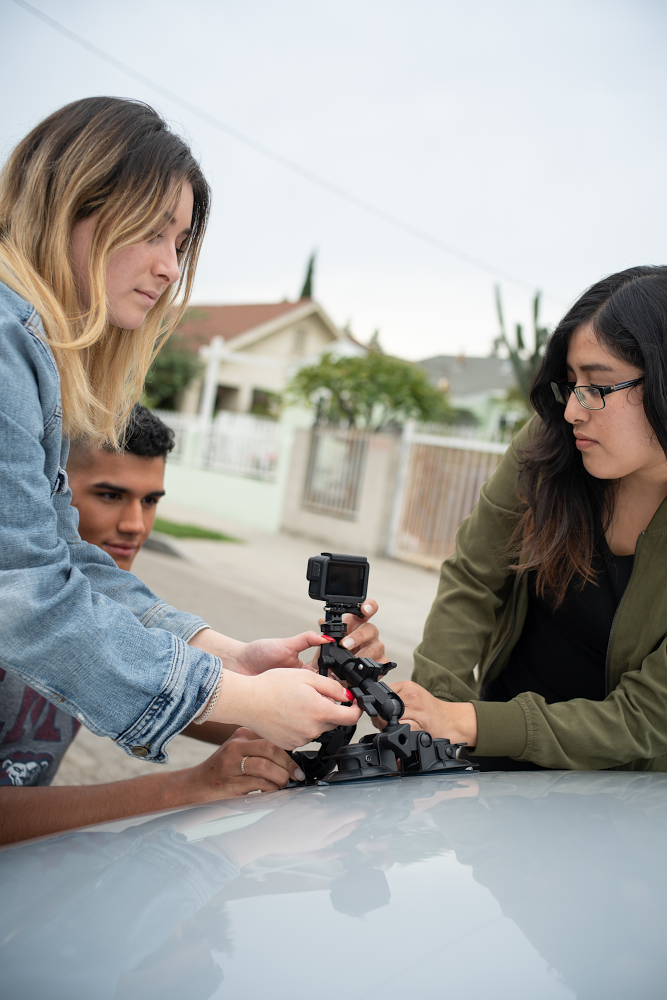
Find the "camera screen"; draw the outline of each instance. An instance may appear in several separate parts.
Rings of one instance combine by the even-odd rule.
[[[326,591],[328,595],[355,599],[360,602],[365,596],[363,588],[365,567],[360,565],[332,562],[328,564],[327,570]]]

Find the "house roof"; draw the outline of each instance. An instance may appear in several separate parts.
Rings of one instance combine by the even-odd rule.
[[[516,384],[511,364],[508,359],[496,357],[437,356],[418,362],[418,366],[427,372],[432,383],[437,385],[441,379],[446,379],[449,384],[449,390],[453,396],[471,395],[476,393],[495,390],[506,391]]]
[[[298,302],[260,303],[232,305],[195,305],[188,308],[178,328],[178,333],[197,347],[209,343],[214,336],[219,336],[228,341],[294,310],[301,309],[311,301],[302,299]]]

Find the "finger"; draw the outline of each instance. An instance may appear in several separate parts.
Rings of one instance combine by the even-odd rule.
[[[291,766],[294,762],[287,752],[268,740],[263,739],[258,737],[244,742],[239,741],[239,745],[234,749],[240,759],[245,756],[249,758],[266,758],[285,770],[290,770]]]
[[[355,648],[367,643],[376,641],[378,637],[378,630],[376,626],[371,624],[360,624],[358,628],[348,635],[341,641],[341,645],[347,649]]]
[[[306,775],[296,761],[295,761],[290,758],[291,763],[288,769],[290,778],[296,781],[301,781],[305,780]]]
[[[340,725],[349,726],[357,723],[362,713],[360,709],[355,702],[352,706],[348,707],[331,704],[329,709],[326,714],[325,718],[326,724],[332,727]]]
[[[331,642],[331,638],[311,630],[286,639],[282,639],[283,644],[293,653],[300,653],[310,648],[322,645]]]
[[[347,624],[349,633],[355,631],[377,612],[378,608],[377,602],[372,599],[368,599],[361,607],[363,618],[359,618],[356,614],[347,614],[343,615],[343,621]]]
[[[317,674],[310,674],[309,679],[311,684],[322,696],[341,702],[347,700],[346,690],[337,680]]]
[[[244,766],[245,771],[245,775],[262,778],[274,784],[274,786],[282,788],[286,785],[291,775],[286,767],[282,767],[266,757],[261,756],[250,756],[246,758]]]

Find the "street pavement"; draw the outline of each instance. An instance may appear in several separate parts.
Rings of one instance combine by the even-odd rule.
[[[306,576],[307,557],[317,554],[328,545],[281,533],[272,535],[197,510],[161,501],[159,515],[168,519],[215,529],[238,538],[239,542],[221,542],[198,539],[179,540],[165,539],[178,556],[144,549],[134,563],[134,571],[155,593],[176,607],[199,615],[214,629],[244,641],[260,638],[291,635],[317,628],[323,605],[308,598]],[[372,558],[368,594],[378,602],[380,608],[375,618],[389,658],[399,664],[387,679],[409,679],[412,668],[412,652],[420,640],[424,623],[437,588],[438,573],[395,560]],[[88,784],[112,781],[156,771],[156,767],[124,754],[113,742],[82,730],[65,756],[54,785]],[[169,769],[193,766],[210,756],[212,746],[180,735],[169,744]],[[357,736],[373,730],[368,717],[362,717]]]

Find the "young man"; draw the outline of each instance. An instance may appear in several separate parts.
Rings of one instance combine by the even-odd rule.
[[[96,786],[34,787],[49,785],[80,724],[7,671],[0,671],[0,843],[7,843],[106,820],[244,794],[257,789],[274,790],[285,785],[290,776],[301,773],[287,753],[245,729],[237,729],[215,723],[191,724],[184,732],[221,746],[200,766]],[[103,548],[121,568],[128,570],[152,529],[159,499],[164,495],[164,472],[166,456],[173,446],[173,432],[144,407],[135,406],[123,453],[91,449],[78,442],[73,446],[67,468],[74,500],[80,516],[79,531],[82,538]]]
[[[153,528],[159,499],[164,495],[165,459],[174,446],[174,434],[163,422],[143,406],[134,407],[123,453],[90,449],[80,442],[73,442],[67,466],[69,484],[72,490],[72,504],[79,510],[79,532],[82,538],[104,549],[122,569],[130,571],[135,558]]]

